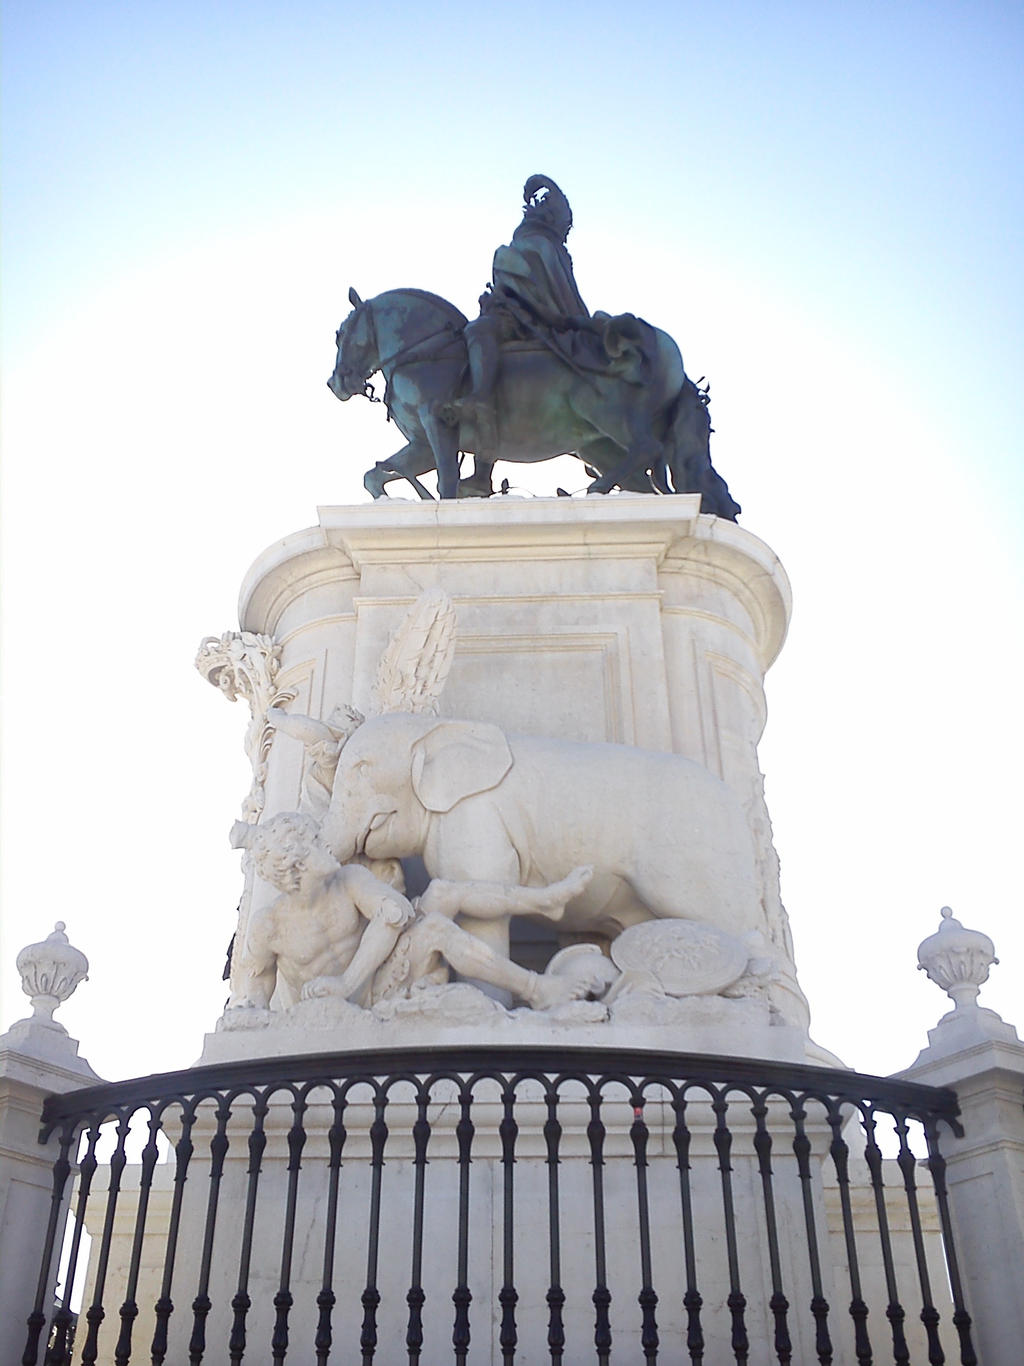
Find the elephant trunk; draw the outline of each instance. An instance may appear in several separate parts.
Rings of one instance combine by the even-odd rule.
[[[341,814],[333,810],[329,810],[322,823],[320,831],[320,842],[333,856],[341,864],[349,862],[358,853],[356,836],[347,828]]]

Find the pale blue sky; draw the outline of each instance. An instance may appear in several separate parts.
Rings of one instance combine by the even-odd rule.
[[[1001,955],[989,1003],[1011,1015],[1024,972],[1019,861],[1020,826],[1021,332],[1022,11],[1003,4],[523,4],[484,12],[472,5],[6,3],[4,12],[3,238],[7,673],[6,960],[61,916],[95,965],[67,1015],[96,1066],[110,1076],[188,1062],[221,1006],[216,975],[238,892],[237,858],[223,841],[245,789],[241,725],[190,668],[199,636],[231,627],[241,574],[269,541],[314,521],[316,503],[362,501],[361,471],[396,444],[376,409],[336,403],[324,386],[349,283],[366,295],[403,283],[434,290],[471,313],[495,248],[517,225],[522,181],[537,170],[554,176],[572,200],[577,280],[590,307],[639,312],[677,337],[691,374],[711,377],[716,462],[744,507],[742,525],[774,546],[792,576],[797,607],[790,642],[770,679],[771,718],[762,753],[801,969],[818,1039],[861,1067],[884,1071],[908,1062],[943,1001],[913,970],[916,942],[934,929],[942,901],[994,936]],[[157,958],[189,985],[177,1032],[147,1046],[110,1021],[113,990],[136,1015],[154,1008],[138,964]],[[864,1029],[856,1004],[866,986],[901,999],[905,1022]],[[847,996],[830,980],[834,956],[843,960]],[[8,997],[0,1027],[20,1012]]]

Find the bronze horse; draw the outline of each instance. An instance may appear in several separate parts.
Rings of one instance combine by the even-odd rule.
[[[476,472],[463,491],[490,493],[490,471],[494,460],[535,463],[566,453],[577,455],[596,477],[587,492],[607,492],[615,485],[632,491],[701,492],[703,511],[734,519],[739,509],[710,463],[706,397],[685,374],[679,350],[669,335],[631,318],[629,326],[647,329],[646,351],[655,358],[639,384],[629,372],[629,346],[616,331],[617,319],[602,319],[613,362],[601,372],[572,365],[540,342],[515,342],[505,345],[495,393],[498,445],[481,460],[478,436],[471,422],[457,420],[450,406],[465,386],[468,370],[463,330],[467,320],[457,308],[438,296],[416,289],[398,289],[363,302],[353,289],[348,296],[354,308],[337,332],[337,365],[327,384],[341,401],[358,394],[374,397],[368,378],[379,370],[384,375],[386,409],[408,444],[367,472],[363,482],[374,497],[384,496],[385,484],[402,477],[424,498],[432,497],[418,477],[435,468],[442,500],[459,496],[461,452],[476,454]],[[625,358],[617,374],[613,349],[619,344]]]

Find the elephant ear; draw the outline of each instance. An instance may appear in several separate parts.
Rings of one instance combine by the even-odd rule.
[[[463,798],[495,788],[512,768],[513,758],[504,733],[495,725],[472,721],[441,721],[412,745],[411,781],[416,797],[428,811],[441,813],[449,811]]]

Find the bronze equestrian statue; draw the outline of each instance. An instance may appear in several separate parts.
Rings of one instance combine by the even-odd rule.
[[[570,452],[582,460],[595,479],[587,492],[606,492],[616,485],[629,491],[700,492],[703,511],[734,520],[740,509],[711,463],[707,393],[686,376],[678,347],[668,334],[629,314],[589,313],[578,290],[565,242],[573,221],[567,198],[548,176],[532,176],[525,185],[523,219],[510,241],[495,252],[491,283],[480,300],[480,316],[471,323],[453,305],[435,295],[412,289],[392,290],[364,302],[350,289],[353,310],[337,333],[337,362],[328,386],[342,401],[358,393],[374,397],[368,378],[379,369],[385,378],[384,403],[408,444],[366,473],[364,484],[376,498],[393,479],[406,478],[424,499],[431,496],[418,477],[436,467],[440,498],[492,493],[491,472],[494,461],[537,462]],[[460,453],[475,455],[475,474],[460,484]]]

